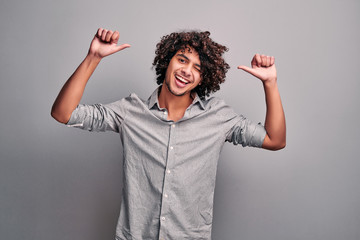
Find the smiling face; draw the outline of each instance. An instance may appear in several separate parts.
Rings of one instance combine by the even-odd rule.
[[[172,95],[179,96],[190,95],[191,92],[201,81],[200,61],[198,53],[192,48],[187,47],[183,49],[180,49],[172,58],[169,64],[167,69],[165,78],[164,83],[169,91]]]

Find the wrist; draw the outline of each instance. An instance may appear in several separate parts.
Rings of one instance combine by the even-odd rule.
[[[102,57],[101,57],[96,54],[92,53],[89,51],[85,59],[93,63],[96,63],[97,64],[101,61]]]
[[[264,88],[277,88],[277,78],[273,78],[275,79],[269,79],[265,81],[263,81],[263,84]]]

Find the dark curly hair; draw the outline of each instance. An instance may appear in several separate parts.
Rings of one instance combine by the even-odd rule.
[[[161,38],[161,41],[156,46],[155,57],[152,65],[155,67],[157,78],[157,84],[161,85],[164,81],[167,69],[171,59],[175,55],[178,50],[192,48],[198,53],[201,64],[201,76],[202,80],[201,85],[198,85],[194,90],[202,99],[211,94],[209,93],[215,92],[220,89],[220,84],[225,81],[226,73],[230,67],[225,61],[222,56],[225,51],[228,51],[228,48],[215,42],[209,37],[210,32],[206,31],[205,32],[193,31],[188,32],[175,32]]]

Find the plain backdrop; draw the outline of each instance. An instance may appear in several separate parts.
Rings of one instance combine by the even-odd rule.
[[[265,117],[264,93],[260,81],[235,67],[242,64],[249,65],[254,53],[261,53],[275,56],[278,73],[278,82],[287,120],[287,148],[274,152],[225,144],[218,166],[214,205],[213,239],[220,240],[340,240],[360,240],[360,165],[359,161],[360,73],[360,2],[356,0],[333,1],[315,0],[290,1],[282,0],[233,1],[187,0],[180,1],[162,0],[147,1],[41,0],[2,0],[0,4],[0,207],[0,238],[6,240],[34,239],[39,240],[109,240],[114,238],[121,198],[122,178],[122,151],[119,136],[114,133],[93,133],[69,128],[53,120],[50,115],[51,106],[61,87],[84,58],[96,29],[102,27],[120,31],[120,43],[130,43],[132,47],[103,60],[89,81],[81,103],[110,103],[134,92],[146,100],[156,87],[154,71],[151,67],[156,44],[162,36],[178,30],[190,29],[209,30],[214,40],[229,47],[225,57],[231,66],[226,81],[216,95],[222,98],[239,113],[255,121],[263,122]]]

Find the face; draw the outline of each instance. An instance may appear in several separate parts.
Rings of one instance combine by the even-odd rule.
[[[165,78],[164,83],[167,87],[170,93],[176,96],[183,96],[191,93],[191,92],[201,81],[200,61],[198,53],[192,48],[187,47],[178,51],[172,58],[167,69]]]

